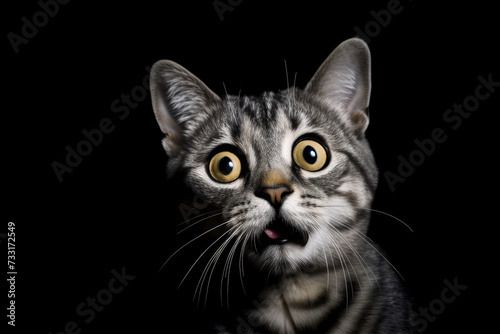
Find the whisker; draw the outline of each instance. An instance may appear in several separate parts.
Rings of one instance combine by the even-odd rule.
[[[259,254],[257,250],[258,250],[257,243],[257,237],[254,233],[254,235],[252,235],[252,239],[253,249],[255,249],[257,254]]]
[[[347,263],[344,258],[344,252],[337,244],[334,240],[334,239],[329,237],[332,241],[336,250],[338,257],[339,255],[340,263],[342,268],[342,272],[344,277],[345,288],[346,302],[346,311],[347,311],[349,304],[348,281],[349,282],[351,281],[351,277],[350,273],[347,269]],[[347,280],[347,276],[349,276],[349,280]],[[352,283],[351,285],[351,290],[352,288]]]
[[[227,306],[229,309],[229,289],[230,275],[231,267],[235,252],[238,245],[240,241],[243,237],[243,235],[239,235],[235,242],[231,248],[228,255],[224,266],[223,273],[221,281],[221,305],[223,304],[222,299],[222,292],[223,278],[226,277],[226,290]]]
[[[353,280],[350,271],[346,269],[349,264],[352,269],[353,269],[353,272],[357,281],[359,286],[360,284],[359,278],[355,269],[351,261],[350,262],[350,258],[346,252],[343,248],[337,245],[336,247],[338,255],[340,256],[341,260],[341,265],[343,259],[345,262],[346,267],[343,267],[344,276],[346,287],[346,310],[348,309],[349,301],[348,287],[347,284],[350,283],[351,289],[351,294],[354,295],[354,291]],[[330,236],[328,236],[330,240],[335,240]],[[344,259],[344,257],[348,260],[346,262]],[[347,282],[347,277],[348,275],[349,279]],[[345,275],[346,271],[347,272],[347,276]]]
[[[369,237],[362,233],[361,233],[351,225],[344,222],[338,222],[339,224],[352,230],[364,241],[382,257],[405,282],[405,280],[402,275],[390,261],[373,245],[374,242]],[[382,211],[368,208],[354,207],[352,208],[358,209],[362,209],[384,214],[390,217],[395,219],[400,222],[405,226],[413,233],[414,232],[409,225],[405,223],[401,220],[394,216]],[[333,205],[335,206],[320,206],[323,207],[349,207],[347,206]]]
[[[229,229],[221,235],[204,250],[195,261],[191,266],[181,281],[178,287],[179,288],[187,277],[196,264],[210,248],[227,234],[231,232],[233,228],[231,228]]]
[[[241,230],[241,226],[239,226],[239,227],[235,229],[234,233],[220,246],[216,252],[212,257],[210,261],[212,269],[211,268],[209,276],[208,278],[205,296],[205,308],[207,303],[208,298],[209,286],[212,279],[212,276],[220,257],[226,248],[227,246],[236,235],[237,231]],[[221,305],[223,305],[222,296],[222,287],[221,290]],[[222,285],[224,275],[221,278],[221,283]],[[208,269],[206,273],[205,274],[205,278],[208,273]],[[200,290],[200,298],[201,296],[201,288]]]
[[[347,269],[347,263],[345,260],[344,256],[347,256],[346,255],[342,249],[338,245],[336,240],[329,235],[327,233],[327,237],[331,242],[337,254],[341,266],[341,270],[344,277],[345,290],[346,302],[346,311],[347,311],[349,303],[348,282],[350,282],[351,278],[350,272]],[[336,291],[338,291],[338,279],[336,275]],[[319,225],[319,223],[316,219],[312,219],[316,222],[315,223]],[[332,261],[334,264],[334,261],[332,257]],[[349,280],[348,281],[347,276],[349,276]],[[352,289],[352,283],[351,285],[351,291]],[[318,229],[315,230],[319,231]]]
[[[344,205],[346,206],[338,205],[319,205],[316,207],[334,207],[345,208],[347,207],[359,210],[365,210],[383,214],[401,223],[402,224],[414,234],[414,230],[406,223],[402,220],[386,212],[380,210],[369,208],[350,206]]]
[[[247,234],[244,240],[240,249],[239,264],[239,274],[240,280],[244,295],[246,296],[246,291],[244,285],[243,278],[245,274],[244,271],[244,262],[243,264],[244,258],[244,251],[247,243],[250,237],[250,234]]]
[[[361,233],[348,224],[340,222],[340,224],[346,227],[351,229],[364,241],[384,259],[403,280],[404,281],[406,280],[405,279],[402,275],[390,261],[373,245],[374,242],[367,236],[362,233]]]
[[[337,290],[338,284],[338,277],[336,269],[335,261],[334,261],[332,252],[329,252],[330,258],[332,262],[335,278],[335,298],[338,298],[338,288]]]
[[[287,89],[289,89],[289,82],[288,71],[287,66],[286,59],[284,59],[285,70],[286,76],[287,85]]]
[[[241,94],[241,87],[238,93],[237,103],[237,107],[240,108]]]
[[[222,210],[221,212],[211,215],[193,223],[184,228],[175,234],[179,235],[180,234],[191,227],[204,221],[217,216],[220,215],[222,215]],[[211,212],[218,211],[219,210],[215,210]]]
[[[191,240],[178,249],[168,258],[167,259],[160,268],[159,271],[160,272],[163,268],[173,256],[174,256],[180,251],[187,246],[201,237],[209,233],[214,230],[223,226],[224,226],[231,222],[229,220],[228,222],[224,222],[217,225],[204,232]]]
[[[208,297],[209,287],[212,275],[220,256],[233,237],[234,237],[235,233],[234,233],[221,244],[211,257],[205,266],[204,270],[203,270],[198,283],[196,287],[193,299],[194,300],[199,289],[197,306],[198,304],[198,308],[203,288],[204,282],[209,271],[210,273],[208,278],[206,291],[205,298],[205,308],[207,301]],[[230,232],[234,229],[236,232],[240,227],[234,226],[226,232]],[[215,244],[220,238],[214,242]]]
[[[325,263],[327,272],[327,285],[326,289],[327,291],[329,290],[330,278],[328,262],[326,253],[324,245],[323,246],[323,251],[325,259]]]
[[[414,232],[414,231],[410,226],[400,219],[386,212],[380,210],[372,209],[371,208],[368,210],[375,212],[383,214],[392,218],[398,221],[408,228],[413,234]]]
[[[363,269],[370,282],[371,283],[372,283],[372,279],[371,279],[369,274],[366,269],[367,267],[376,282],[376,283],[380,290],[380,286],[376,277],[370,267],[363,258],[352,245],[350,241],[342,235],[334,225],[329,223],[329,225],[334,231],[349,247],[353,252],[356,258],[357,258]],[[361,288],[361,285],[359,281],[359,277],[358,279],[358,283],[360,287]],[[353,230],[358,231],[353,228],[351,229]],[[361,289],[361,293],[363,293],[363,290]],[[356,275],[356,270],[355,273]]]
[[[327,273],[327,291],[329,290],[330,278],[329,271],[329,267],[327,258],[326,254],[325,245],[322,245],[323,251],[323,253],[325,257],[325,262]],[[319,229],[316,225],[313,225],[313,229],[317,231],[315,232],[321,233]],[[335,265],[332,257],[332,263],[335,268]],[[318,224],[318,223],[315,219],[316,224]],[[329,252],[330,254],[331,256],[331,252]]]
[[[333,229],[335,234],[346,243],[360,263],[364,270],[366,275],[370,281],[371,282],[370,276],[366,270],[366,268],[367,268],[375,279],[376,283],[380,287],[377,280],[375,275],[368,264],[366,262],[363,258],[358,252],[352,245],[350,241],[341,233],[333,223],[328,222],[328,225]],[[345,223],[341,223],[343,227],[344,226],[356,232],[358,232],[354,227],[346,225]]]
[[[221,208],[216,210],[213,210],[208,212],[204,212],[204,213],[197,216],[184,221],[184,222],[177,224],[176,227],[178,227],[185,224],[189,223],[191,221],[199,218],[206,215],[211,214],[218,211],[222,212]]]

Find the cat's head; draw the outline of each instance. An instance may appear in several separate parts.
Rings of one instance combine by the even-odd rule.
[[[359,39],[350,39],[338,46],[326,60],[303,90],[292,88],[276,93],[267,92],[259,96],[227,96],[220,98],[190,72],[174,62],[165,60],[157,62],[151,70],[151,88],[154,112],[164,136],[163,145],[169,157],[168,175],[181,171],[188,187],[200,193],[222,212],[220,217],[228,236],[245,248],[247,257],[259,268],[274,273],[292,273],[305,268],[321,268],[332,264],[336,255],[340,258],[353,251],[367,229],[369,209],[377,183],[378,173],[364,133],[368,124],[368,107],[371,87],[370,72],[370,55],[367,45]]]

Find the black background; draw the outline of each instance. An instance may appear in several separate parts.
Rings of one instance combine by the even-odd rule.
[[[7,37],[10,32],[22,35],[23,16],[33,23],[33,15],[42,9],[36,0],[4,6],[2,129],[3,140],[2,233],[6,233],[7,221],[16,222],[16,332],[60,333],[68,322],[75,321],[83,333],[134,332],[178,333],[183,324],[196,322],[189,312],[169,310],[174,303],[175,269],[167,266],[159,275],[158,270],[173,249],[175,225],[180,222],[179,210],[172,199],[178,194],[177,186],[165,179],[166,157],[160,143],[161,134],[153,115],[149,95],[141,101],[121,120],[110,104],[143,83],[148,67],[160,59],[172,59],[190,70],[221,96],[225,85],[229,94],[258,94],[263,91],[284,89],[287,85],[284,62],[286,58],[291,83],[296,72],[296,85],[303,88],[320,64],[340,42],[356,35],[354,28],[364,29],[374,18],[371,12],[386,9],[390,1],[352,2],[271,2],[246,0],[223,14],[222,22],[210,0],[169,3],[140,1],[111,3],[74,1],[59,6],[58,12],[15,52]],[[418,307],[428,307],[446,287],[444,280],[457,281],[468,288],[433,321],[428,321],[425,333],[455,332],[466,327],[482,332],[491,327],[497,296],[496,243],[497,171],[496,124],[500,86],[454,131],[443,119],[444,112],[475,93],[479,75],[500,82],[498,39],[498,13],[492,2],[456,2],[438,5],[435,1],[401,1],[401,12],[391,16],[390,23],[371,31],[372,73],[371,123],[367,133],[381,173],[374,209],[385,211],[411,225],[413,233],[395,220],[373,213],[370,236],[386,250],[389,258],[405,278]],[[428,139],[435,128],[442,128],[448,138],[392,192],[383,175],[387,170],[397,174],[400,155],[406,158],[418,148],[413,141]],[[81,131],[94,129],[107,117],[115,127],[60,183],[51,165],[55,161],[64,163],[67,145],[74,148],[85,138]],[[108,286],[114,269],[136,277],[88,324],[75,312],[78,305]],[[7,305],[6,285],[1,305]]]

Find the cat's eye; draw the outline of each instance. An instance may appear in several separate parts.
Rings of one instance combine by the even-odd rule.
[[[217,181],[227,183],[235,181],[239,177],[241,173],[241,162],[239,158],[233,153],[228,151],[224,151],[218,153],[213,156],[209,164],[209,172],[212,177]]]
[[[311,139],[305,139],[298,142],[295,146],[292,153],[294,162],[300,167],[308,171],[314,172],[320,170],[326,165],[328,158],[327,152],[323,145],[316,141]]]

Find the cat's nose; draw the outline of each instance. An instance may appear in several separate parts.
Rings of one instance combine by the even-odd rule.
[[[260,197],[267,200],[270,204],[277,208],[281,205],[287,195],[291,194],[292,190],[288,186],[284,185],[276,185],[278,186],[265,187],[261,188],[256,194],[256,196]]]
[[[280,171],[272,170],[265,174],[261,180],[260,186],[255,193],[256,196],[262,198],[266,200],[274,207],[278,210],[287,195],[291,194],[293,191],[287,178]]]

